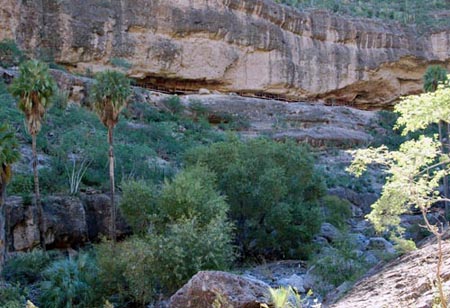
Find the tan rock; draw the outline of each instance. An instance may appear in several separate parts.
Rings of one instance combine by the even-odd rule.
[[[269,286],[258,280],[253,280],[236,275],[228,273],[216,271],[203,271],[198,273],[184,286],[171,297],[169,306],[172,308],[207,308],[214,307],[213,304],[215,302],[222,305],[218,307],[235,308],[260,308],[260,303],[264,303],[267,299]]]

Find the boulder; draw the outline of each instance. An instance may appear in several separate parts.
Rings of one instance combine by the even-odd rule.
[[[369,239],[369,242],[367,248],[369,249],[376,250],[380,250],[385,252],[389,254],[393,254],[397,253],[392,243],[381,237],[374,237]]]
[[[278,285],[283,286],[290,286],[294,288],[299,292],[301,293],[305,293],[304,282],[303,277],[296,274],[293,274],[293,275],[287,278],[284,278],[278,281]]]
[[[319,234],[319,236],[324,238],[331,242],[335,241],[336,240],[342,236],[342,233],[335,227],[332,224],[328,223],[323,223],[321,226]]]
[[[214,307],[213,304],[215,302],[221,305],[220,307],[248,308],[260,308],[260,304],[266,302],[268,298],[268,293],[269,285],[261,281],[248,278],[228,273],[217,271],[201,271],[194,276],[179,290],[171,297],[169,306],[172,308],[207,308]]]

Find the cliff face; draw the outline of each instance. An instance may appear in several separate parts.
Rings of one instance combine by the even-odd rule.
[[[84,73],[88,68],[94,72],[111,66],[111,60],[115,58],[128,61],[132,66],[126,70],[129,75],[155,87],[164,87],[168,89],[196,90],[206,88],[227,92],[258,93],[272,93],[296,99],[322,99],[331,104],[345,103],[364,108],[374,108],[385,105],[401,95],[417,92],[421,89],[421,76],[429,63],[450,64],[450,30],[418,37],[413,28],[385,24],[381,21],[341,18],[320,11],[305,13],[264,0],[33,0],[3,0],[0,10],[0,38],[15,38],[23,48],[52,57],[58,63],[66,65],[75,71]]]

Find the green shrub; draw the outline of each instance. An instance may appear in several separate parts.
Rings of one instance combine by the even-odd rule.
[[[12,195],[17,195],[24,196],[28,195],[33,192],[33,176],[28,174],[16,173],[15,173],[10,184],[8,186],[8,193]]]
[[[7,261],[3,268],[2,275],[6,281],[17,283],[24,285],[31,284],[37,281],[41,278],[41,273],[51,262],[57,255],[56,253],[49,253],[43,252],[39,250],[36,250],[29,253],[23,253],[19,254],[12,258]]]
[[[264,139],[255,139],[243,143],[236,138],[230,138],[225,142],[220,142],[208,147],[202,147],[189,151],[186,156],[187,165],[201,163],[220,176],[218,183],[220,189],[227,197],[227,201],[230,205],[230,215],[237,228],[237,236],[236,241],[244,257],[258,256],[282,258],[297,257],[302,254],[303,248],[311,242],[313,236],[319,229],[321,220],[319,199],[324,193],[324,187],[321,176],[314,168],[313,158],[306,146],[298,146],[290,142],[283,144]]]
[[[350,218],[352,214],[351,207],[350,203],[346,200],[340,198],[336,196],[326,196],[322,199],[322,203],[324,208],[324,221],[330,223],[336,227],[341,230],[346,230],[348,226],[346,221]]]
[[[24,59],[24,56],[22,52],[18,47],[14,41],[10,39],[5,39],[1,41],[0,42],[0,66],[7,68],[7,67],[16,66],[20,64]]]
[[[121,306],[128,302],[143,304],[148,303],[162,293],[167,295],[172,293],[178,289],[200,270],[227,270],[234,259],[234,252],[231,243],[232,226],[223,219],[216,218],[202,228],[198,226],[196,220],[183,219],[168,226],[165,233],[153,234],[149,235],[145,238],[133,238],[118,244],[113,248],[107,243],[99,245],[96,250],[99,273],[98,294],[102,294],[103,298],[107,299],[112,303]]]
[[[232,238],[232,225],[226,221],[223,217],[217,217],[202,228],[198,226],[196,219],[182,219],[169,226],[168,231],[164,234],[151,239],[155,250],[157,248],[158,274],[164,293],[169,294],[174,292],[190,279],[193,275],[202,270],[225,270],[229,268],[234,259],[235,255],[231,244]]]
[[[27,288],[22,287],[20,284],[13,285],[7,284],[3,284],[5,285],[0,284],[0,307],[5,308],[23,308],[25,304],[26,298],[28,292]]]
[[[136,234],[145,234],[148,230],[153,217],[156,212],[156,201],[157,197],[155,188],[143,181],[130,181],[122,183],[122,197],[120,203],[120,209],[123,216]]]
[[[120,307],[124,305],[131,297],[128,290],[129,290],[128,283],[125,276],[127,265],[130,265],[128,259],[124,256],[126,251],[125,246],[126,241],[119,243],[114,247],[111,243],[106,242],[98,245],[95,248],[96,263],[98,267],[98,282],[96,290],[96,296],[103,298]]]
[[[127,302],[146,304],[161,293],[169,294],[179,288],[193,275],[201,270],[223,270],[229,267],[234,258],[234,250],[231,243],[233,227],[227,220],[228,205],[215,189],[215,176],[202,166],[195,166],[179,173],[172,182],[166,181],[160,197],[156,198],[153,186],[146,187],[145,182],[129,182],[124,187],[124,205],[126,214],[143,236],[147,232],[146,237],[136,237],[123,242],[114,247],[107,243],[98,245],[96,249],[97,263],[99,267],[99,284],[103,298],[120,306]],[[158,228],[146,228],[153,222]]]
[[[84,254],[75,259],[65,259],[56,261],[49,266],[43,273],[43,281],[41,282],[40,307],[58,308],[79,307],[90,307],[95,295],[93,291],[95,286],[96,268],[92,260],[88,258],[88,255]]]
[[[158,207],[160,212],[160,216],[164,223],[172,223],[184,218],[189,219],[196,219],[199,226],[204,226],[216,217],[224,218],[228,209],[228,205],[222,196],[215,190],[216,186],[216,180],[215,175],[202,166],[195,166],[186,169],[178,174],[172,182],[166,181],[162,191],[161,198]]]
[[[167,99],[163,102],[164,105],[170,113],[174,115],[178,115],[182,113],[183,112],[185,108],[180,99],[178,96],[174,95]]]
[[[348,240],[348,235],[343,234],[341,238],[333,243],[332,249],[325,249],[322,253],[318,255],[313,263],[315,266],[314,272],[321,276],[323,280],[337,287],[345,281],[354,281],[367,271],[367,264],[363,256],[358,255],[358,251],[355,249],[355,245]]]

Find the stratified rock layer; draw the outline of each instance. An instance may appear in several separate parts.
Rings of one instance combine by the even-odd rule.
[[[84,74],[87,69],[95,72],[116,65],[122,66],[130,76],[141,80],[142,84],[172,90],[198,90],[202,88],[251,94],[271,93],[296,99],[323,99],[332,104],[349,104],[363,108],[375,108],[386,105],[402,95],[419,92],[422,87],[420,78],[429,63],[450,64],[450,30],[419,36],[415,29],[377,20],[352,19],[334,16],[322,11],[302,12],[265,0],[124,0],[120,1],[78,0],[69,1],[37,0],[33,1],[3,0],[0,9],[0,38],[15,38],[23,48],[34,51],[42,57],[52,58],[57,62]]]

